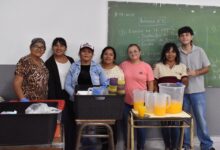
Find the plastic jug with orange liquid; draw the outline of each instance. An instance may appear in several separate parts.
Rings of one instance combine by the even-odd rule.
[[[133,104],[134,110],[138,111],[138,107],[143,106],[144,106],[144,100],[145,94],[145,90],[135,89],[133,91]]]
[[[170,106],[170,104],[171,100],[169,95],[168,94],[160,93],[154,93],[154,102],[153,111],[155,115],[162,116],[166,115],[166,112],[167,108],[171,107]]]
[[[182,112],[183,97],[185,85],[177,83],[160,83],[159,86],[159,93],[163,93],[167,94],[171,96],[171,100],[170,107],[168,107],[166,111],[168,112],[166,113],[171,113],[173,114]]]
[[[147,111],[147,113],[153,113],[154,105],[155,93],[151,92],[152,91],[147,91],[145,95],[145,104]]]

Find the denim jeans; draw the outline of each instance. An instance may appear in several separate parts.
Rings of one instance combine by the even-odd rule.
[[[184,95],[183,107],[184,111],[191,113],[190,112],[191,107],[194,115],[194,120],[196,121],[197,129],[197,135],[200,141],[200,144],[201,150],[207,150],[212,147],[213,143],[208,132],[208,128],[206,120],[206,99],[204,91],[199,93],[187,94]],[[185,147],[189,147],[190,143],[190,131],[189,129],[185,129],[184,144]]]
[[[125,105],[123,113],[123,133],[125,146],[127,146],[127,130],[128,126],[127,125],[128,119],[130,112],[133,107],[133,106],[126,104]],[[140,150],[138,149],[142,149],[144,150],[144,146],[146,138],[146,129],[142,128],[140,128],[136,129],[137,133],[136,132],[137,138],[137,149]]]

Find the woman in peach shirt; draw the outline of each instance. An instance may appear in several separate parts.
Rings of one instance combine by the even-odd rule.
[[[144,90],[153,91],[154,87],[153,88],[154,82],[153,83],[154,78],[153,73],[151,66],[145,62],[141,60],[141,51],[140,47],[136,44],[130,44],[128,47],[127,51],[128,53],[129,59],[121,63],[120,67],[121,67],[124,73],[126,86],[125,84],[125,106],[123,116],[124,132],[124,136],[125,144],[127,141],[127,121],[129,114],[129,113],[133,107],[133,90],[135,89],[139,89]],[[137,150],[144,150],[144,146],[146,137],[146,129],[140,129],[137,129]]]

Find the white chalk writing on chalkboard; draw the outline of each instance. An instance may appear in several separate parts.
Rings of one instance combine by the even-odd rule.
[[[193,39],[194,44],[202,47],[206,52],[211,62],[212,67],[209,72],[206,76],[206,82],[207,86],[220,87],[220,59],[218,62],[218,58],[220,58],[220,44],[219,40],[220,30],[220,15],[217,13],[220,12],[220,8],[208,6],[204,7],[197,6],[162,4],[156,4],[117,2],[109,2],[109,14],[108,39],[108,43],[116,48],[118,56],[117,57],[117,62],[120,62],[127,58],[127,54],[126,50],[128,45],[132,43],[137,43],[141,47],[142,51],[142,59],[148,62],[153,65],[155,63],[160,59],[160,55],[163,45],[167,42],[174,42],[179,44],[178,39],[177,30],[181,27],[187,25],[191,26],[194,30],[195,35]]]

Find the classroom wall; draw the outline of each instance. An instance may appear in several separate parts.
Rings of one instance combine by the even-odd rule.
[[[7,91],[10,98],[10,90],[12,94],[11,81],[13,74],[13,69],[19,58],[29,53],[29,46],[30,42],[33,37],[41,37],[45,39],[47,44],[47,49],[43,59],[49,58],[51,43],[53,39],[58,36],[64,37],[68,43],[68,54],[77,60],[78,56],[78,50],[81,43],[85,42],[89,42],[95,46],[95,54],[94,59],[98,62],[100,53],[103,47],[105,47],[107,43],[108,4],[108,0],[34,0],[0,0],[0,44],[1,48],[0,61],[0,96],[3,91]],[[207,106],[207,116],[211,135],[220,135],[220,128],[218,127],[220,123],[219,114],[220,103],[218,99],[220,96],[220,90],[217,88],[207,88],[207,99],[208,97]],[[184,4],[191,5],[199,5],[203,6],[207,5],[212,6],[220,6],[220,1],[216,0],[172,0],[132,0],[136,2],[157,3]],[[6,89],[7,86],[11,88]]]
[[[95,46],[95,54],[94,59],[98,60],[101,50],[107,43],[107,38],[108,0],[37,0],[39,1],[33,0],[1,0],[0,3],[0,39],[1,47],[0,64],[16,64],[19,58],[29,53],[29,46],[30,42],[33,37],[41,37],[45,39],[47,44],[47,50],[43,58],[44,60],[49,57],[50,53],[51,43],[54,38],[58,36],[64,37],[68,43],[68,54],[72,56],[76,59],[78,58],[78,50],[81,43],[85,42],[89,42]],[[174,0],[135,0],[135,2],[158,3],[184,4],[193,5],[202,5],[220,6],[220,1],[214,0]],[[124,0],[116,0],[120,2]],[[126,0],[129,1],[133,0]]]

